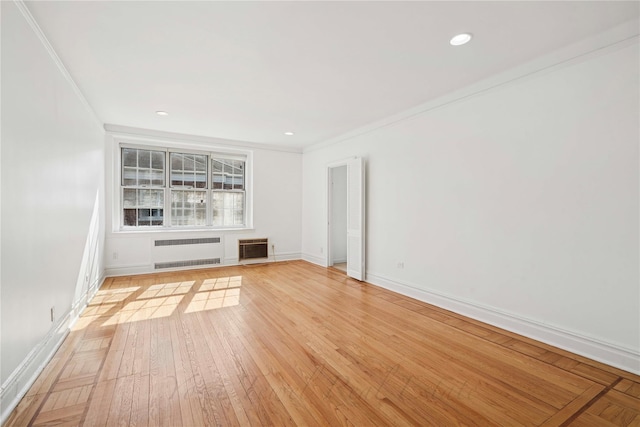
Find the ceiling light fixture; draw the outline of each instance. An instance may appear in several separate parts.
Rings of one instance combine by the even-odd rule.
[[[160,116],[168,116],[169,114],[165,111],[156,111],[156,114]]]
[[[293,136],[294,134],[294,132],[284,132],[285,135],[289,136]]]
[[[467,43],[471,40],[472,36],[470,33],[463,33],[455,36],[450,40],[450,44],[454,46],[458,46],[463,45]]]

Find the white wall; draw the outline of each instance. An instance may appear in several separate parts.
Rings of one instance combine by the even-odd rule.
[[[118,275],[154,272],[154,263],[158,262],[221,257],[221,265],[234,265],[238,263],[238,239],[269,238],[269,262],[274,260],[273,244],[276,260],[301,259],[301,237],[302,153],[239,146],[232,141],[225,147],[222,140],[171,134],[171,138],[161,137],[163,132],[155,132],[150,136],[135,135],[129,143],[141,138],[148,144],[189,146],[193,149],[211,149],[217,147],[250,151],[253,165],[253,229],[230,231],[163,231],[121,232],[117,230],[118,226],[113,224],[113,220],[117,221],[115,203],[119,196],[118,175],[115,165],[118,143],[128,138],[107,132],[106,139],[107,224],[105,259],[107,275]],[[219,248],[214,245],[194,245],[165,247],[160,250],[154,247],[154,239],[199,238],[203,237],[222,237],[222,243]]]
[[[313,147],[303,155],[303,258],[326,265],[324,247],[326,240],[326,164],[352,156],[364,156],[367,161],[367,280],[421,298],[639,373],[640,369],[640,305],[638,233],[639,61],[637,35],[634,42],[628,42],[513,81],[378,128],[373,127],[337,144]]]
[[[2,60],[1,78],[2,94],[2,177],[1,324],[1,406],[3,418],[58,343],[92,289],[96,289],[102,279],[103,211],[103,130],[63,68],[59,67],[51,52],[30,26],[28,12],[22,13],[19,6],[12,2],[1,2]],[[49,310],[55,307],[55,320],[51,322]]]
[[[332,195],[331,208],[332,214],[331,221],[331,231],[332,235],[331,242],[331,250],[330,255],[332,259],[330,264],[346,262],[347,260],[347,165],[336,167],[331,169],[332,188]]]

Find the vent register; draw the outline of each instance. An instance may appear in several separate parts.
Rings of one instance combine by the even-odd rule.
[[[165,246],[184,245],[203,244],[220,243],[220,237],[213,237],[211,238],[202,238],[182,239],[160,240],[155,240],[155,246]]]

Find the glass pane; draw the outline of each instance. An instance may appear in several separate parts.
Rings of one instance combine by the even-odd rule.
[[[243,161],[238,161],[237,167],[238,171],[236,178],[234,182],[234,189],[240,189],[244,190],[244,180],[245,162]]]
[[[192,155],[183,155],[184,161],[184,167],[183,165],[184,170],[193,171],[195,170],[195,165],[194,156]]]
[[[140,226],[163,225],[164,190],[148,189],[137,189],[123,188],[123,225],[128,226]]]
[[[184,174],[181,172],[177,172],[173,169],[171,172],[171,178],[170,185],[173,187],[179,187],[183,185],[184,179]]]
[[[192,174],[186,174],[185,172],[183,184],[185,187],[194,188],[195,186],[195,176]]]
[[[151,209],[151,225],[163,225],[163,209]]]
[[[242,176],[235,176],[233,180],[233,183],[234,189],[238,190],[243,190],[244,188],[244,177]]]
[[[163,225],[163,209],[157,209],[142,208],[138,209],[124,209],[123,222],[124,226],[159,226]]]
[[[125,185],[136,185],[137,183],[137,168],[129,167],[125,167],[123,168],[122,177],[122,184]]]
[[[235,161],[232,163],[233,169],[233,173],[237,175],[242,175],[243,173],[243,166],[244,162],[240,161]]]
[[[225,161],[224,162],[224,170],[225,174],[233,174],[233,169],[232,165],[233,161],[227,161],[229,160]]]
[[[165,176],[164,170],[153,170],[151,176],[151,186],[160,187],[164,186]]]
[[[224,177],[220,174],[214,174],[213,177],[213,189],[222,189]]]
[[[207,156],[201,155],[203,156],[195,156],[196,163],[195,164],[195,170],[201,172],[205,172],[206,174],[207,168]]]
[[[171,159],[171,166],[172,170],[181,170],[183,167],[183,156],[175,153],[171,153],[170,157]]]
[[[124,209],[124,225],[127,226],[136,226],[136,218],[137,216],[136,209]]]
[[[138,209],[138,225],[141,226],[146,226],[151,225],[151,210],[149,209]]]
[[[236,190],[244,190],[244,172],[245,162],[242,160],[220,159],[212,159],[212,167],[213,189]]]
[[[137,167],[137,151],[139,150],[123,148],[125,149],[122,149],[122,162],[123,166],[127,167]]]
[[[138,167],[143,168],[151,168],[151,152],[146,150],[138,150]]]
[[[153,152],[152,153],[152,167],[153,169],[164,170],[165,157],[165,153],[155,151]]]
[[[135,189],[123,189],[123,206],[124,208],[135,207],[137,204],[137,190]]]
[[[213,192],[213,204],[212,208],[213,212],[213,225],[226,227],[229,226],[240,226],[244,225],[244,193],[240,192],[220,192]]]
[[[206,225],[206,191],[172,190],[171,195],[171,224],[175,226],[202,226]]]
[[[151,184],[151,169],[139,169],[138,172],[138,180],[137,185],[146,186],[150,186]]]
[[[163,187],[165,180],[165,153],[161,151],[156,151],[126,148],[122,148],[122,166],[121,181],[123,186],[148,186]]]
[[[172,187],[194,188],[207,188],[206,177],[207,156],[203,155],[176,153],[171,153],[171,183]]]
[[[138,201],[140,206],[149,207],[163,207],[163,191],[161,190],[143,189],[145,190],[138,190]]]
[[[203,172],[196,172],[195,179],[195,187],[198,188],[206,188],[207,184],[206,180],[207,180],[206,170]]]

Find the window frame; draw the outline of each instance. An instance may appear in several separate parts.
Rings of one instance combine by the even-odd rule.
[[[171,143],[129,141],[117,138],[114,142],[114,153],[113,201],[112,220],[114,232],[136,232],[181,231],[244,230],[253,229],[252,200],[252,151],[222,147],[206,147],[195,144]],[[163,208],[163,225],[139,225],[133,226],[125,225],[124,202],[124,188],[138,188],[161,189],[155,187],[125,186],[123,176],[123,149],[133,149],[163,152],[165,166],[163,192],[164,199]],[[205,188],[173,186],[171,172],[171,153],[177,154],[198,155],[207,156]],[[174,191],[205,191],[206,196],[205,205],[205,225],[173,225],[172,196]],[[244,193],[243,208],[243,224],[225,225],[214,225],[214,218],[213,195],[215,191],[240,192]],[[244,190],[235,190],[213,189],[213,159],[235,160],[244,161]]]
[[[211,201],[211,188],[210,170],[211,156],[205,153],[184,152],[186,150],[168,150],[166,154],[166,158],[168,162],[167,173],[167,178],[165,184],[168,189],[167,197],[170,199],[165,203],[169,208],[169,222],[168,227],[182,229],[194,227],[207,227],[212,223],[209,213],[209,208]],[[197,186],[187,187],[173,184],[172,154],[200,156],[205,156],[207,160],[205,166],[205,184],[204,188],[198,188]],[[204,225],[173,225],[174,218],[173,195],[179,193],[185,193],[190,191],[194,192],[199,191],[204,191],[205,195],[204,199],[205,211]],[[184,179],[185,168],[182,169]],[[195,185],[195,176],[194,183]],[[195,206],[194,213],[195,215]]]
[[[211,184],[210,194],[211,196],[211,204],[209,210],[212,216],[212,220],[211,224],[217,227],[224,227],[226,226],[214,225],[213,222],[213,212],[215,209],[215,193],[219,193],[225,195],[242,194],[243,198],[243,214],[246,209],[246,161],[238,158],[217,156],[210,159],[211,171],[210,170]],[[244,164],[242,174],[242,189],[235,188],[234,178],[235,174],[232,171],[231,176],[231,184],[232,188],[225,188],[226,184],[225,175],[226,164],[225,161],[242,161]],[[222,171],[218,173],[214,170],[213,164],[215,161],[222,163],[224,167]],[[222,175],[221,188],[215,188],[215,174]],[[226,216],[226,212],[221,219],[224,223]],[[223,212],[229,211],[229,208],[223,207]],[[235,224],[227,227],[237,227]],[[231,212],[232,217],[235,215]],[[234,166],[231,166],[233,170]]]
[[[121,223],[124,228],[125,214],[124,215],[125,203],[125,190],[134,190],[136,194],[136,207],[134,208],[136,213],[136,224],[139,220],[138,210],[143,209],[149,209],[151,212],[159,209],[163,209],[163,223],[164,221],[164,213],[166,202],[166,193],[165,188],[166,182],[166,153],[163,162],[163,171],[165,175],[163,179],[163,185],[154,185],[153,164],[154,153],[162,152],[160,150],[150,149],[136,148],[136,150],[142,150],[150,152],[149,165],[149,185],[140,184],[137,179],[135,184],[125,185],[125,166],[122,160],[124,149],[133,149],[129,147],[123,147],[119,150],[120,156],[119,178],[121,210],[120,208]],[[142,208],[138,207],[139,191],[162,191],[162,207],[153,206],[155,207]],[[141,169],[139,165],[140,156],[138,152],[136,155],[136,163],[135,172],[137,177]],[[158,227],[158,225],[151,224],[147,226],[143,225],[129,226],[132,228],[145,228]],[[153,216],[151,213],[149,217],[149,222],[153,221]]]

